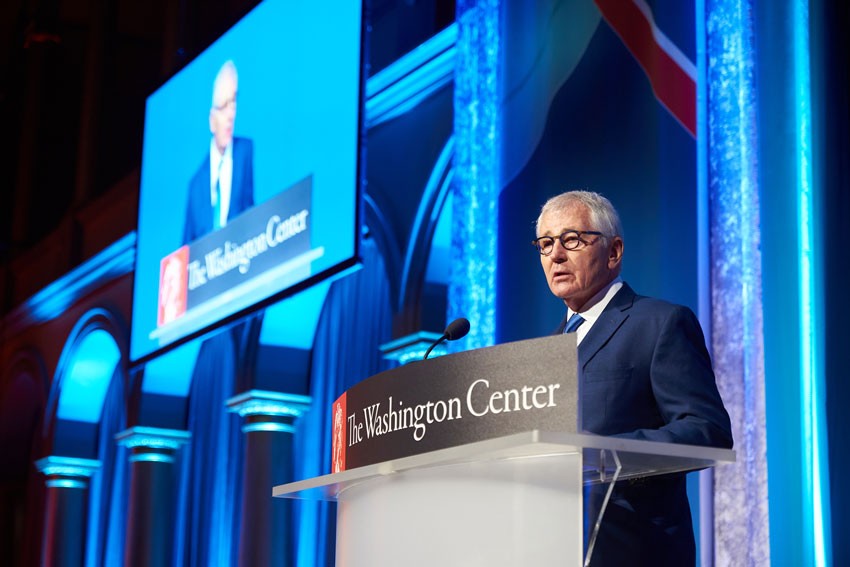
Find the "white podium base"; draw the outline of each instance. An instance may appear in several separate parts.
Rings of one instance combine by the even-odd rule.
[[[581,566],[583,560],[582,537],[582,454],[578,452],[430,466],[370,478],[346,487],[338,494],[337,565],[341,567],[458,567],[539,566]]]

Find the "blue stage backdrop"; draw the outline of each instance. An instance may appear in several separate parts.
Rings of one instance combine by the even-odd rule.
[[[583,189],[599,192],[609,198],[621,214],[625,242],[623,277],[637,292],[685,305],[700,314],[700,248],[698,182],[696,10],[693,3],[668,0],[608,0],[530,3],[515,0],[504,3],[502,178],[503,189],[499,197],[499,241],[496,343],[551,334],[565,313],[565,305],[551,295],[540,266],[539,255],[530,243],[535,236],[535,221],[545,200],[566,190]],[[699,476],[689,475],[688,486],[695,525],[700,517]]]
[[[504,187],[500,197],[499,315],[497,343],[542,335],[554,330],[566,310],[562,303],[551,296],[530,241],[535,237],[534,223],[543,203],[550,197],[570,189],[596,190],[609,198],[621,213],[625,235],[624,277],[639,293],[657,296],[698,309],[698,274],[695,16],[693,4],[678,2],[553,2],[545,7],[522,2],[507,2],[504,20],[505,31],[503,171]],[[519,297],[527,309],[513,309]]]

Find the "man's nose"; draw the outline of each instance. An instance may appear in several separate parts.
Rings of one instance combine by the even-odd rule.
[[[552,250],[549,256],[552,261],[558,263],[562,263],[568,260],[568,254],[566,249],[561,243],[559,239],[555,239]]]

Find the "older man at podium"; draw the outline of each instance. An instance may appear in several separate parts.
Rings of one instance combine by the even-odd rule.
[[[636,294],[620,277],[624,251],[623,233],[617,212],[608,199],[594,192],[572,191],[555,196],[544,205],[537,222],[536,246],[551,293],[563,300],[567,309],[558,332],[577,333],[582,429],[596,434],[654,441],[731,448],[733,442],[729,417],[721,400],[699,322],[689,308]],[[617,483],[606,510],[590,564],[595,567],[611,565],[695,565],[695,544],[684,473]],[[587,507],[594,508],[598,495],[591,491]]]

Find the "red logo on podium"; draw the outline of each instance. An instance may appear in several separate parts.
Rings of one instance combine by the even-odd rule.
[[[347,443],[346,420],[346,395],[344,392],[333,404],[332,416],[333,422],[332,435],[332,473],[337,473],[346,470],[345,460]]]
[[[160,265],[159,292],[157,323],[158,327],[174,321],[185,313],[187,304],[189,246],[182,246],[181,248],[163,258]]]

